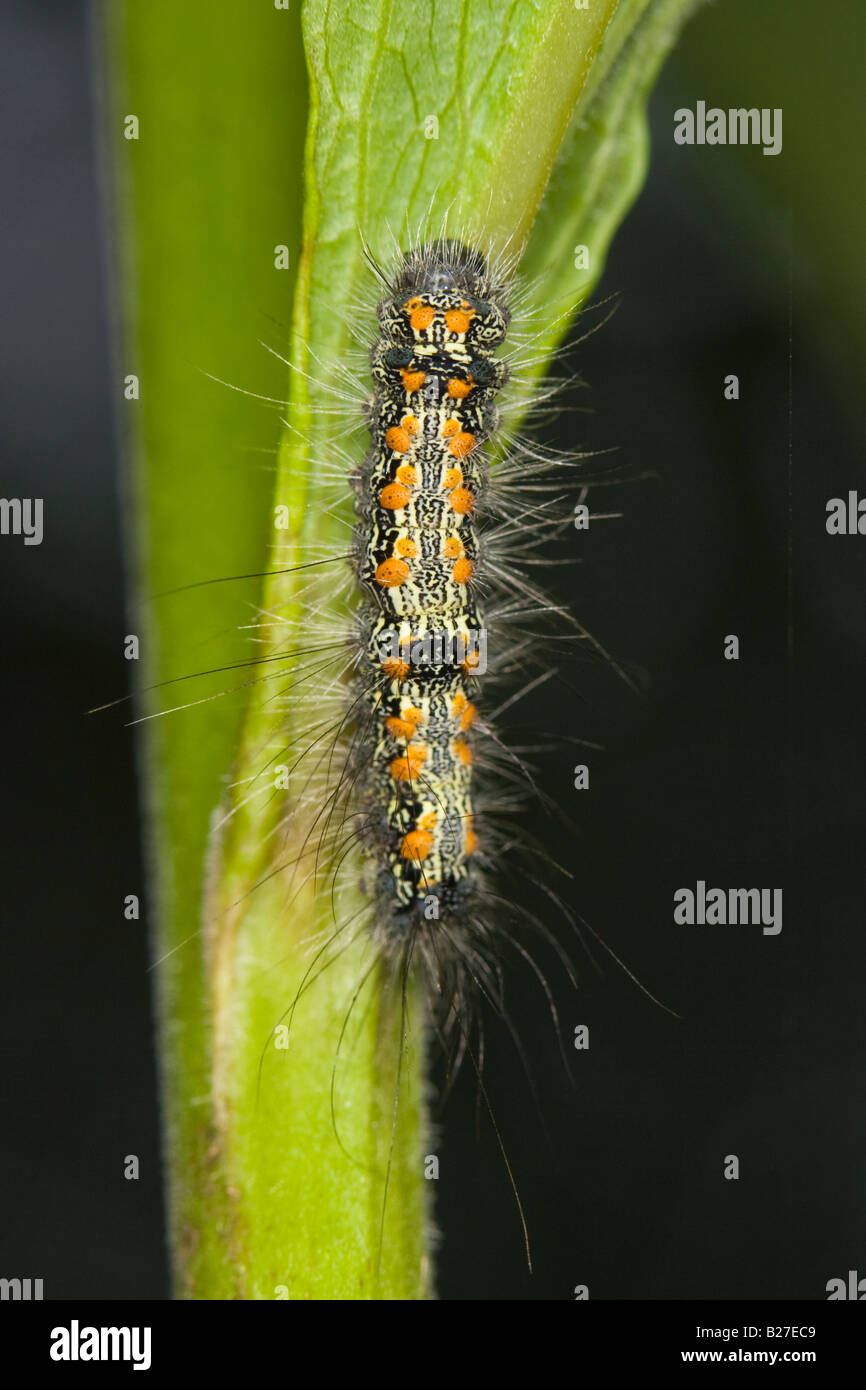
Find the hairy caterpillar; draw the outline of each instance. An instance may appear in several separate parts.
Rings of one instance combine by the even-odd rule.
[[[527,928],[547,941],[574,980],[570,962],[539,913],[506,898],[498,881],[503,860],[519,861],[538,898],[569,914],[539,867],[546,857],[526,827],[514,824],[533,779],[522,754],[497,736],[479,695],[488,680],[522,673],[528,690],[557,673],[551,657],[559,642],[595,640],[530,582],[522,568],[549,533],[573,524],[568,500],[582,456],[564,457],[512,437],[501,451],[503,412],[496,399],[527,351],[524,340],[503,352],[517,290],[512,265],[493,262],[464,239],[421,240],[396,258],[390,274],[367,255],[379,282],[378,331],[367,353],[374,389],[362,407],[371,439],[361,466],[348,465],[354,496],[353,544],[344,573],[344,605],[355,613],[351,631],[334,627],[292,685],[292,701],[310,704],[310,722],[294,763],[308,809],[290,807],[285,824],[306,824],[301,851],[286,867],[294,884],[306,874],[331,876],[332,902],[340,903],[340,884],[360,879],[373,910],[354,930],[369,929],[376,953],[399,974],[420,971],[434,1027],[460,1060],[481,999],[504,1016],[502,959],[510,947],[531,964],[551,1000],[543,974],[520,940]],[[344,927],[334,920],[318,968],[326,968],[331,943],[341,946]],[[492,442],[503,454],[491,480],[485,446]],[[313,577],[306,601],[315,606],[322,581]],[[534,662],[542,674],[526,682],[525,673]],[[330,563],[316,552],[314,566]]]
[[[611,661],[593,637],[531,582],[524,571],[547,535],[572,526],[570,494],[596,480],[583,475],[584,454],[564,456],[506,433],[497,396],[524,363],[527,338],[503,352],[518,296],[514,266],[506,255],[493,262],[464,238],[440,237],[416,241],[388,272],[364,249],[380,287],[376,335],[365,354],[375,390],[357,401],[371,439],[360,467],[335,444],[336,465],[310,472],[333,508],[334,483],[350,480],[354,501],[353,543],[348,554],[313,551],[294,568],[315,573],[290,606],[305,616],[266,611],[254,628],[283,630],[286,642],[270,658],[278,667],[256,680],[279,679],[282,666],[293,675],[283,702],[287,711],[307,710],[286,746],[279,732],[244,801],[272,799],[274,764],[286,775],[281,759],[289,753],[293,793],[279,824],[298,848],[276,867],[285,874],[287,907],[310,879],[326,883],[331,915],[314,958],[317,973],[327,967],[332,948],[344,949],[347,924],[339,921],[340,884],[360,881],[373,909],[351,922],[351,937],[367,931],[380,958],[403,971],[420,965],[435,1028],[462,1058],[481,998],[504,1016],[502,957],[509,946],[532,965],[553,1007],[545,976],[519,941],[527,928],[546,940],[574,982],[572,965],[542,917],[498,891],[502,861],[525,861],[520,874],[557,913],[572,916],[537,865],[553,866],[527,826],[514,823],[534,780],[523,753],[498,737],[478,698],[486,676],[501,680],[540,665],[542,673],[509,694],[507,706],[558,672],[551,657],[563,643],[583,642]],[[491,440],[501,456],[491,479],[486,453]],[[320,567],[337,565],[342,576],[322,584]],[[311,613],[320,640],[305,648]],[[530,409],[553,390],[544,387],[528,400]],[[325,385],[344,403],[346,391]]]
[[[491,480],[485,445],[498,442],[504,414],[496,399],[520,362],[522,344],[502,355],[517,289],[512,265],[493,262],[464,240],[440,238],[414,244],[389,275],[368,257],[384,291],[376,309],[379,331],[369,353],[375,394],[365,404],[371,445],[354,481],[356,514],[352,563],[361,593],[351,708],[367,710],[347,764],[357,800],[375,907],[375,938],[387,956],[422,962],[445,1032],[458,1031],[462,1054],[473,1006],[482,996],[503,1014],[501,959],[507,942],[539,970],[518,939],[527,926],[551,943],[573,982],[572,966],[539,916],[508,901],[495,887],[502,858],[545,856],[513,822],[533,778],[521,754],[499,739],[479,700],[491,660],[493,679],[540,665],[542,674],[523,686],[528,690],[557,673],[550,656],[564,640],[585,641],[607,658],[597,641],[528,580],[521,562],[530,563],[547,533],[572,526],[569,498],[584,455],[562,456],[513,437]],[[569,912],[531,862],[522,873],[558,912]]]
[[[364,696],[378,731],[362,793],[378,810],[371,849],[382,854],[377,890],[391,905],[389,930],[399,937],[460,908],[472,893],[472,859],[479,846],[474,824],[471,731],[476,712],[473,697],[484,668],[486,641],[477,600],[479,552],[477,512],[483,509],[487,467],[482,444],[496,426],[495,396],[508,370],[493,354],[505,335],[509,314],[479,255],[456,243],[443,242],[408,253],[378,311],[381,334],[371,353],[376,392],[370,406],[371,447],[357,480],[356,568],[366,598],[360,621],[365,655]]]

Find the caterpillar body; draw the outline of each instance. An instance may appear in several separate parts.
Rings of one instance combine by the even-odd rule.
[[[377,307],[381,333],[370,354],[376,391],[369,409],[372,445],[357,479],[356,567],[364,598],[361,623],[365,670],[361,678],[375,733],[375,744],[362,785],[362,799],[378,810],[371,827],[371,852],[382,855],[377,892],[392,904],[391,923],[399,938],[422,919],[435,923],[440,913],[459,908],[472,895],[473,857],[479,847],[473,812],[472,729],[477,685],[486,665],[486,638],[478,605],[476,577],[480,555],[477,516],[483,509],[488,471],[482,443],[497,426],[495,396],[507,377],[507,366],[493,354],[504,338],[509,317],[506,307],[491,297],[493,286],[481,255],[457,243],[442,242],[407,254],[388,294]]]
[[[350,478],[354,510],[350,555],[336,554],[338,542],[301,553],[302,567],[339,565],[340,589],[316,567],[285,619],[293,677],[286,715],[293,732],[293,792],[282,823],[296,848],[286,862],[288,903],[305,875],[317,879],[322,910],[316,973],[364,931],[374,956],[405,982],[410,972],[420,980],[424,1010],[456,1072],[485,1003],[511,1027],[504,1003],[504,957],[514,952],[536,975],[558,1027],[544,967],[527,948],[527,935],[546,943],[575,986],[573,964],[548,923],[551,911],[578,931],[549,871],[569,876],[536,839],[525,812],[528,795],[540,795],[523,748],[499,733],[481,693],[508,678],[507,707],[558,673],[557,658],[582,643],[607,656],[588,632],[529,578],[543,543],[574,531],[571,494],[588,486],[583,454],[549,450],[514,434],[509,421],[550,398],[553,382],[530,393],[523,372],[537,360],[536,334],[523,306],[529,295],[509,254],[489,254],[460,235],[415,240],[384,267],[364,248],[379,289],[373,340],[351,323],[365,347],[362,372],[349,372],[345,358],[314,379],[344,413],[348,382],[357,385],[370,442],[360,463],[345,453],[345,473],[334,459],[326,479],[317,455],[310,469],[331,514],[346,522],[334,492]],[[309,621],[292,616],[299,604],[316,615],[317,644],[304,656]],[[503,887],[502,870],[522,883],[517,895]],[[259,783],[266,796],[271,758]],[[263,613],[265,631],[277,614]]]
[[[393,1148],[403,1053],[411,1014],[407,1003],[409,974],[420,983],[420,1026],[433,1028],[446,1069],[446,1092],[468,1054],[497,1136],[528,1240],[517,1190],[483,1082],[482,1005],[503,1020],[525,1065],[523,1051],[505,1005],[503,958],[514,951],[540,983],[567,1071],[560,1024],[544,964],[524,943],[527,934],[544,945],[576,986],[572,961],[549,924],[550,910],[577,931],[574,917],[551,883],[550,869],[559,870],[521,813],[533,778],[521,748],[499,735],[480,695],[484,683],[519,676],[506,706],[557,673],[554,654],[563,635],[606,655],[586,630],[533,583],[526,572],[544,540],[573,528],[570,494],[589,485],[580,453],[564,455],[515,438],[506,427],[510,403],[499,393],[534,360],[535,338],[514,331],[521,301],[512,263],[445,236],[417,241],[388,272],[367,256],[383,290],[376,309],[378,332],[365,349],[374,391],[362,403],[371,442],[361,463],[334,444],[331,465],[310,460],[304,519],[316,518],[315,487],[324,513],[353,528],[350,554],[341,554],[335,527],[303,549],[294,533],[267,576],[293,575],[290,596],[266,600],[252,629],[265,654],[251,658],[252,684],[278,680],[286,718],[269,720],[213,821],[206,893],[220,888],[223,828],[241,806],[262,806],[275,847],[267,871],[247,892],[280,879],[287,914],[300,896],[313,909],[303,920],[308,964],[259,1055],[257,1095],[271,1042],[309,988],[358,940],[362,945],[331,1072],[331,1117],[336,1135],[337,1064],[351,1014],[365,1009],[367,991],[396,992],[402,1022],[390,1135]],[[354,377],[343,358],[314,380],[343,413]],[[497,883],[502,868],[516,866],[533,899],[528,906]],[[341,511],[348,477],[355,503],[352,523]],[[391,1162],[389,1147],[382,1201],[382,1230]],[[273,809],[275,788],[290,794]],[[205,921],[218,916],[206,900]],[[542,675],[526,678],[534,662]]]
[[[550,909],[581,935],[547,870],[568,874],[536,839],[524,812],[528,791],[539,794],[523,748],[498,735],[479,695],[483,683],[518,677],[505,708],[558,673],[555,654],[582,642],[610,661],[596,640],[527,576],[525,565],[542,564],[541,542],[572,530],[571,494],[592,485],[579,452],[565,455],[519,438],[506,428],[511,405],[498,394],[537,360],[513,260],[444,235],[417,239],[386,269],[363,247],[381,288],[376,309],[378,331],[364,352],[373,395],[343,359],[310,380],[338,403],[326,409],[344,416],[347,400],[355,406],[347,430],[366,422],[370,444],[361,462],[333,442],[334,460],[327,469],[310,456],[304,515],[322,511],[353,530],[349,555],[335,541],[276,547],[274,576],[311,572],[263,609],[252,628],[267,665],[252,657],[253,684],[291,678],[275,697],[286,713],[260,745],[214,820],[207,884],[218,884],[223,828],[242,806],[271,806],[274,788],[289,791],[270,833],[283,832],[282,845],[262,883],[281,877],[287,912],[303,891],[316,899],[313,956],[301,993],[361,934],[368,935],[374,959],[421,976],[425,1013],[458,1068],[482,1000],[506,1021],[502,957],[511,947],[538,977],[558,1031],[555,1008],[543,968],[521,942],[527,933],[544,942],[576,985],[572,962],[546,921]],[[496,882],[507,866],[535,896],[529,907]],[[553,383],[515,401],[520,417],[553,394]],[[352,523],[341,510],[347,479],[355,502]],[[486,451],[492,442],[498,458],[491,470]]]

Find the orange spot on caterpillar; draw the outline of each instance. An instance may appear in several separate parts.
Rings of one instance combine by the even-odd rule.
[[[426,372],[415,369],[403,368],[400,372],[405,390],[409,393],[413,393],[421,389],[426,379]]]
[[[473,576],[474,572],[474,566],[472,562],[464,557],[456,561],[452,569],[452,576],[456,583],[461,584],[465,584],[469,582]]]
[[[467,702],[465,707],[462,712],[460,723],[460,728],[465,732],[472,726],[477,716],[477,710],[474,704]]]
[[[397,453],[404,453],[408,451],[411,441],[409,433],[401,427],[393,426],[386,431],[385,438],[386,447]]]
[[[392,760],[389,766],[390,775],[397,781],[412,782],[418,779],[427,756],[427,749],[422,746],[409,747],[406,754]]]
[[[465,515],[471,512],[474,506],[474,499],[472,493],[466,488],[461,486],[456,488],[450,493],[449,502],[453,510],[460,515]]]
[[[400,426],[392,426],[386,431],[385,440],[387,447],[398,453],[406,453],[411,445],[411,436],[418,434],[420,430],[420,425],[416,417],[407,414],[402,420]]]
[[[449,558],[456,559],[462,557],[464,550],[463,544],[457,536],[450,536],[444,541],[442,553],[444,558]]]
[[[477,835],[473,829],[469,828],[466,832],[464,839],[464,851],[467,856],[472,855],[477,852],[479,845],[479,840]]]
[[[409,566],[402,559],[390,558],[381,562],[377,567],[375,574],[376,582],[383,587],[397,587],[404,583],[409,576]]]
[[[463,480],[463,474],[461,469],[454,467],[446,470],[444,476],[443,482],[446,489],[450,489],[459,486]]]
[[[409,663],[399,659],[393,658],[389,658],[381,663],[381,668],[386,675],[392,680],[400,682],[404,681],[408,677],[411,668]]]
[[[419,862],[429,856],[433,847],[433,836],[428,830],[416,829],[403,836],[400,847],[400,853],[402,858]]]
[[[466,695],[462,692],[458,692],[455,696],[452,702],[451,712],[454,717],[458,717],[466,706],[467,702]]]
[[[401,537],[396,544],[395,549],[398,554],[407,558],[416,558],[419,553],[417,543],[413,540],[407,537]]]
[[[461,664],[461,668],[464,674],[468,676],[477,668],[480,663],[479,653],[473,652],[468,654]]]
[[[402,717],[398,716],[389,716],[385,721],[385,726],[388,732],[397,738],[409,741],[416,733],[416,723],[405,716]]]
[[[460,429],[460,423],[455,417],[450,417],[443,426],[442,431],[442,437],[449,438],[459,433]]]
[[[469,746],[463,739],[458,737],[452,741],[452,750],[458,760],[466,766],[470,766],[473,762],[473,753]]]
[[[379,502],[382,507],[389,510],[399,510],[406,506],[412,496],[409,488],[398,482],[392,482],[384,487],[379,494]]]
[[[419,480],[418,470],[413,465],[404,463],[399,466],[396,472],[396,478],[407,487],[416,486]]]
[[[474,311],[465,302],[461,308],[445,311],[445,323],[449,331],[459,335],[465,334],[468,330]]]
[[[409,313],[410,325],[415,332],[421,332],[427,329],[435,317],[435,309],[430,305],[425,304],[419,297],[414,297],[405,303],[404,307]]]
[[[458,399],[464,399],[470,392],[474,386],[474,382],[471,376],[464,380],[457,378],[452,378],[447,381],[447,393],[452,397]]]
[[[476,446],[476,438],[472,433],[466,432],[458,432],[452,439],[449,447],[452,454],[459,458],[463,458],[473,451]]]

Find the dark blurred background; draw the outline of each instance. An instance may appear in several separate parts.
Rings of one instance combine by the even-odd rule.
[[[572,399],[593,413],[562,416],[551,443],[616,450],[627,482],[593,495],[622,518],[596,523],[581,543],[582,565],[553,572],[558,591],[643,686],[636,698],[600,663],[584,662],[541,691],[532,716],[557,751],[542,762],[545,788],[579,824],[577,833],[552,820],[540,829],[551,853],[576,875],[565,896],[678,1020],[652,1003],[589,937],[600,973],[575,944],[581,991],[555,984],[567,1044],[576,1024],[589,1025],[590,1050],[574,1054],[569,1085],[537,981],[517,971],[509,998],[550,1135],[549,1145],[509,1037],[489,1038],[488,1088],[528,1217],[537,1272],[528,1279],[512,1195],[470,1071],[464,1071],[444,1116],[436,1215],[442,1231],[439,1286],[442,1298],[571,1298],[578,1283],[602,1299],[823,1299],[827,1280],[866,1265],[863,824],[864,538],[826,535],[825,501],[865,486],[860,289],[823,225],[826,206],[810,215],[813,132],[806,64],[832,65],[833,52],[794,47],[811,5],[776,5],[758,32],[736,31],[753,87],[730,103],[786,108],[783,155],[678,148],[672,141],[673,110],[701,99],[729,105],[717,8],[701,12],[652,100],[652,166],[645,190],[615,241],[598,298],[619,294],[617,311],[569,362],[589,384]],[[43,1277],[46,1298],[168,1298],[146,935],[117,910],[125,894],[143,892],[133,740],[121,720],[84,714],[118,690],[118,642],[125,630],[117,456],[110,397],[108,312],[86,5],[66,3],[7,3],[0,16],[3,312],[0,424],[3,496],[41,496],[53,521],[39,547],[2,537],[4,798],[0,1276]],[[673,923],[673,892],[702,878],[711,886],[784,888],[784,930],[773,938],[750,926],[681,927]],[[836,220],[846,227],[863,218],[860,173],[837,159]],[[605,751],[562,757],[563,730],[603,744]],[[839,78],[839,142],[852,141],[844,70]],[[590,762],[591,791],[572,790],[574,762]],[[140,1181],[122,1180],[124,1154],[141,1159]],[[740,635],[740,661],[722,659],[725,634]],[[726,1154],[740,1156],[740,1180],[722,1179]],[[740,401],[724,401],[723,378],[738,374]]]

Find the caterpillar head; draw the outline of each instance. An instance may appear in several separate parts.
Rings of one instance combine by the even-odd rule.
[[[484,255],[457,241],[441,241],[429,246],[409,252],[404,258],[393,283],[391,295],[379,305],[378,315],[381,326],[395,345],[447,350],[457,344],[492,349],[504,338],[510,316],[507,307],[497,300],[497,291],[491,282]]]

